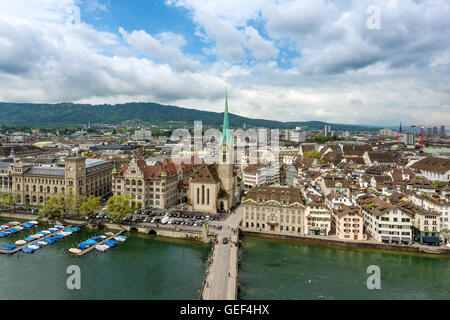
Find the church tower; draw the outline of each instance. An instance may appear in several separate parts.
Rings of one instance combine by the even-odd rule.
[[[220,139],[221,147],[221,158],[218,165],[218,171],[219,179],[221,180],[223,188],[229,195],[230,207],[234,202],[234,188],[235,180],[233,168],[234,167],[232,139],[230,132],[228,114],[228,105],[227,88],[226,90],[225,108],[223,124],[221,140]]]

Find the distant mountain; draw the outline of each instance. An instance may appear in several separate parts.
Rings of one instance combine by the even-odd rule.
[[[172,126],[183,125],[193,126],[194,121],[202,120],[204,126],[211,126],[218,127],[222,125],[223,113],[210,112],[153,103],[131,103],[111,105],[99,105],[64,103],[56,104],[8,103],[0,103],[0,125],[39,127],[60,127],[70,125],[83,125],[89,122],[94,123],[119,124],[129,121],[145,124],[174,125]],[[234,128],[243,127],[244,123],[248,127],[260,127],[290,129],[300,125],[304,130],[322,130],[325,124],[331,124],[332,130],[341,131],[373,131],[379,129],[352,125],[327,123],[318,121],[294,122],[284,122],[260,119],[253,119],[229,114],[230,125]]]

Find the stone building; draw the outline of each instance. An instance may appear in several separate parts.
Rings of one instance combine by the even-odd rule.
[[[52,196],[61,193],[66,195],[70,193],[75,197],[79,197],[98,196],[103,197],[108,195],[111,191],[111,182],[112,184],[111,171],[113,167],[111,162],[100,160],[87,160],[83,157],[69,157],[65,159],[63,166],[47,167],[23,163],[14,164],[12,170],[12,192],[16,195],[19,204],[40,205]]]
[[[278,234],[295,235],[304,235],[303,225],[305,209],[305,203],[300,190],[292,187],[266,187],[253,187],[245,196],[242,201],[243,218],[241,228],[244,231],[249,231]]]
[[[167,208],[179,204],[181,200],[187,200],[186,197],[178,197],[179,186],[181,182],[187,179],[192,170],[192,166],[183,164],[179,165],[175,164],[171,159],[166,159],[161,163],[159,162],[154,165],[147,165],[145,161],[140,158],[132,158],[129,163],[124,164],[118,171],[113,170],[113,191],[115,195],[128,194],[137,202],[141,203],[143,208]]]

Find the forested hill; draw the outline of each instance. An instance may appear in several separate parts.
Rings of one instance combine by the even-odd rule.
[[[126,121],[132,121],[144,124],[185,124],[193,127],[194,121],[201,120],[203,125],[220,126],[223,120],[223,113],[210,112],[153,103],[131,103],[111,105],[99,105],[64,103],[54,104],[7,103],[0,103],[0,125],[39,127],[37,128],[85,124],[89,122],[94,123],[120,124]],[[250,127],[261,127],[286,129],[301,126],[306,130],[313,130],[322,129],[326,123],[318,121],[294,122],[283,122],[259,119],[252,119],[230,114],[229,118],[231,127],[235,128],[244,126]],[[332,130],[343,131],[353,131],[376,130],[376,128],[330,123]]]

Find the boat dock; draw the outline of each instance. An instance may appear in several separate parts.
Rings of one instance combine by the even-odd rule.
[[[100,245],[107,241],[108,241],[120,235],[126,231],[124,229],[116,234],[105,239],[101,241],[95,245],[93,245],[89,247],[77,254],[77,256],[82,256],[91,251],[98,245]]]
[[[52,236],[57,233],[61,232],[63,230],[57,230],[33,241],[31,241],[23,245],[19,246],[18,246],[14,249],[10,250],[4,249],[0,249],[0,254],[4,254],[11,255],[16,253],[21,250],[25,247],[32,245],[39,241],[41,241],[47,238]],[[69,227],[64,227],[63,229],[71,228],[74,226],[67,226]]]

